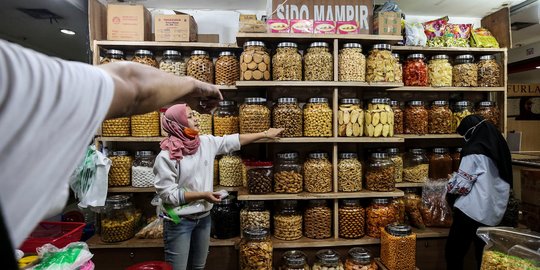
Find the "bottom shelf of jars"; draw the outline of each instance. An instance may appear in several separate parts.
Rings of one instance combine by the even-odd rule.
[[[383,263],[382,263],[380,258],[376,258],[374,259],[380,270],[387,270],[389,269],[385,267]],[[418,266],[417,268],[416,266],[416,270],[419,270]]]

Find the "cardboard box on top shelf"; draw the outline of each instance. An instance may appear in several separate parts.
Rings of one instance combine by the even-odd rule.
[[[198,42],[211,43],[219,43],[219,34],[198,34],[197,36],[197,40]]]
[[[151,13],[142,5],[114,4],[109,4],[107,7],[107,40],[134,41],[138,41],[151,40]]]
[[[198,28],[196,23],[193,17],[187,14],[181,12],[175,11],[175,14],[169,15],[156,15],[154,21],[154,27],[155,41],[175,41],[186,42],[197,41],[197,34]]]
[[[260,20],[257,20],[257,18],[255,14],[240,14],[239,19],[239,32],[246,33],[264,33],[268,30],[267,29],[266,23]]]
[[[402,35],[401,26],[401,13],[397,12],[380,12],[374,14],[374,22],[373,24],[374,34],[383,35]]]

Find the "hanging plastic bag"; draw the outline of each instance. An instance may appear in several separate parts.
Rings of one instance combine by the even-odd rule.
[[[82,208],[86,208],[90,206],[95,207],[100,207],[104,206],[107,194],[108,182],[108,173],[112,163],[110,159],[109,159],[100,152],[96,150],[95,146],[91,144],[88,148],[85,156],[81,164],[74,171],[70,179],[70,186],[73,191],[80,202],[78,206]]]
[[[398,5],[397,2],[390,0],[388,1],[387,1],[381,6],[380,6],[374,10],[374,13],[383,12],[401,12],[401,10]]]
[[[424,29],[421,23],[416,23],[418,22],[413,23],[405,22],[405,32],[406,40],[405,45],[410,46],[426,46],[427,41],[427,37],[424,31]]]
[[[425,184],[422,191],[422,204],[420,208],[425,225],[429,227],[450,227],[453,221],[451,209],[446,200],[447,187],[447,183],[446,179],[436,179],[438,180],[429,179]]]
[[[482,227],[477,230],[477,234],[486,244],[483,254],[481,270],[499,269],[512,270],[540,270],[540,233],[505,227]]]
[[[37,249],[37,252],[41,260],[40,263],[29,269],[38,270],[76,270],[81,268],[79,267],[88,267],[88,261],[94,256],[89,250],[87,244],[83,242],[74,242],[63,248],[59,249],[53,245],[47,244]],[[87,269],[94,269],[92,268],[84,268]]]
[[[150,220],[150,221],[147,225],[136,234],[135,237],[141,239],[156,239],[163,238],[163,219],[155,217]]]
[[[422,202],[421,197],[413,193],[406,193],[405,196],[405,204],[407,216],[409,223],[413,226],[420,229],[425,229],[425,226],[420,209]]]

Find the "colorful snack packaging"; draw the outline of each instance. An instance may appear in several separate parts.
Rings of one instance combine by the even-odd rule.
[[[313,33],[313,20],[299,20],[295,19],[290,21],[291,32],[294,33]]]
[[[319,34],[335,34],[336,32],[336,25],[334,21],[315,21],[314,24],[314,33]]]
[[[268,28],[268,32],[271,33],[288,33],[290,32],[290,28],[289,21],[285,19],[268,19],[267,22]]]

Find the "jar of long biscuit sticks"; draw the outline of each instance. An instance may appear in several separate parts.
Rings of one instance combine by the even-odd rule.
[[[124,55],[123,51],[114,49],[109,49],[108,51],[107,49],[106,55],[102,60],[101,58],[100,64],[105,64],[113,62],[121,61],[125,61]]]
[[[157,68],[159,68],[159,65],[155,58],[153,53],[152,52],[148,50],[141,49],[136,51],[132,61],[135,62],[143,64]]]
[[[271,75],[270,70],[270,56],[266,48],[264,43],[260,41],[249,41],[244,44],[244,50],[240,58],[240,80],[251,81],[256,81],[261,80],[266,81],[270,80]]]

